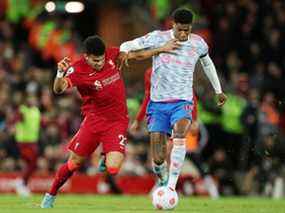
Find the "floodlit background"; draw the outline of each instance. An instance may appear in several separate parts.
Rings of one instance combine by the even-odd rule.
[[[52,91],[52,85],[56,72],[56,62],[68,55],[75,61],[80,55],[82,40],[89,35],[100,34],[108,46],[119,46],[121,42],[143,35],[155,29],[171,29],[171,12],[180,5],[192,10],[195,15],[194,31],[205,39],[210,47],[210,54],[215,64],[225,92],[228,96],[228,103],[221,109],[216,107],[212,89],[201,68],[197,66],[194,85],[199,101],[199,119],[205,126],[207,131],[202,133],[204,137],[208,137],[207,143],[201,152],[204,169],[215,178],[222,195],[256,195],[282,197],[284,185],[285,136],[285,110],[284,106],[285,88],[285,2],[281,0],[237,0],[233,1],[219,0],[110,0],[61,1],[26,0],[0,0],[0,192],[13,192],[12,180],[19,175],[25,165],[20,158],[15,139],[15,130],[20,105],[31,99],[35,101],[41,113],[41,126],[39,144],[39,156],[37,160],[37,171],[30,183],[31,189],[36,192],[46,191],[58,166],[67,159],[66,144],[76,132],[81,122],[80,109],[80,99],[76,91],[69,91],[66,95],[55,96]],[[122,191],[129,193],[147,193],[154,181],[151,170],[148,135],[145,128],[136,135],[130,135],[126,160],[117,181]],[[110,193],[110,186],[96,171],[100,150],[98,150],[85,165],[80,174],[65,186],[66,192],[81,192]],[[151,60],[131,64],[130,68],[124,70],[124,78],[126,83],[130,118],[134,119],[144,95],[144,71],[151,66]],[[197,169],[191,161],[191,154],[186,161],[178,187],[178,191],[186,195],[197,194],[207,194],[205,187]],[[84,186],[87,180],[94,187],[90,192],[90,185]]]

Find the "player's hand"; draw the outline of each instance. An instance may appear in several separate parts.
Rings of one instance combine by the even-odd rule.
[[[70,66],[71,60],[69,57],[67,57],[63,58],[60,62],[59,61],[57,65],[58,71],[62,72],[66,72]]]
[[[177,42],[179,42],[178,39],[172,39],[170,40],[164,44],[161,48],[161,51],[164,52],[170,52],[180,47],[181,45]]]
[[[131,125],[129,130],[130,134],[134,135],[137,134],[141,127],[140,122],[136,120],[131,124]]]
[[[224,105],[227,99],[227,96],[223,93],[219,93],[221,94],[217,94],[217,99],[218,97],[217,104],[219,107],[220,107]]]
[[[120,53],[116,62],[116,64],[119,70],[120,70],[124,67],[122,66],[127,66],[127,67],[129,66],[128,61],[128,53],[124,52],[120,52]]]

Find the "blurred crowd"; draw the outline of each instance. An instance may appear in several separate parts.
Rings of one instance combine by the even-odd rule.
[[[215,98],[198,65],[194,84],[199,102],[198,122],[203,123],[209,139],[200,154],[205,170],[219,181],[220,192],[225,195],[240,194],[253,195],[257,194],[279,196],[276,187],[282,185],[285,174],[285,110],[284,105],[285,89],[284,85],[285,53],[285,2],[281,0],[262,0],[212,1],[208,0],[178,1],[141,1],[143,13],[151,24],[150,28],[155,27],[165,29],[170,27],[170,14],[173,9],[181,5],[191,8],[195,14],[194,31],[204,37],[210,47],[210,54],[217,68],[224,89],[229,99],[224,108],[218,108],[215,103]],[[54,16],[43,16],[40,8],[44,5],[39,1],[31,1],[30,6],[36,12],[27,17],[21,13],[18,18],[8,13],[10,5],[1,5],[0,18],[0,172],[20,171],[23,166],[16,144],[16,127],[20,105],[27,105],[31,97],[41,114],[39,145],[39,157],[37,161],[38,173],[44,174],[54,172],[58,165],[66,160],[68,152],[65,146],[79,127],[81,121],[80,110],[80,99],[76,91],[70,90],[67,94],[55,96],[52,91],[52,84],[55,73],[55,62],[65,55],[71,55],[76,60],[80,45],[80,35],[74,29],[70,20]],[[144,128],[141,132],[129,136],[126,159],[121,174],[142,175],[151,173],[148,145],[148,134]],[[128,84],[128,102],[131,120],[134,118],[143,96],[143,81],[133,84]],[[100,153],[99,149],[82,170],[90,174],[95,174]],[[185,165],[184,173],[192,172],[191,153]],[[131,5],[129,10],[139,10],[136,6]]]

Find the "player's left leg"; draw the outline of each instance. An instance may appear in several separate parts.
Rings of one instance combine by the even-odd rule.
[[[125,151],[127,140],[126,136],[128,125],[128,121],[126,120],[122,120],[124,121],[118,121],[104,124],[107,128],[106,127],[105,133],[100,135],[99,141],[101,141],[103,146],[103,152],[105,156],[105,164],[107,172],[111,175],[116,175],[119,171],[121,167],[125,155]]]
[[[50,190],[44,197],[41,204],[41,208],[52,208],[58,191],[64,184],[73,174],[73,173],[79,169],[87,157],[89,157],[94,151],[98,147],[99,143],[97,139],[97,134],[94,130],[92,123],[92,118],[88,119],[88,118],[83,121],[80,128],[76,134],[70,142],[68,147],[71,152],[68,161],[60,167],[56,173],[55,177]]]
[[[104,134],[101,134],[100,141],[102,141],[103,149],[103,156],[99,163],[99,168],[101,172],[105,172],[105,177],[113,193],[119,194],[121,192],[120,188],[116,185],[115,177],[119,172],[125,157],[125,150],[127,141],[126,134],[128,126],[128,120],[124,120],[122,121],[118,121],[105,124],[106,128]]]
[[[120,194],[122,193],[121,189],[117,186],[115,179],[115,175],[119,172],[121,166],[124,159],[124,155],[123,153],[114,151],[115,152],[110,152],[106,154],[103,154],[98,164],[98,171],[103,173],[105,175],[106,181],[109,184],[111,192],[116,194]]]
[[[68,161],[60,167],[56,173],[55,177],[52,184],[50,191],[46,193],[41,203],[41,208],[52,208],[55,201],[56,196],[59,190],[73,174],[74,172],[80,168],[84,161],[85,161],[86,157],[77,155],[77,154],[72,151],[71,152]]]
[[[122,152],[116,151],[113,151],[106,153],[106,164],[107,172],[111,175],[116,175],[119,171],[123,162],[124,158],[124,154]]]
[[[169,187],[174,190],[176,189],[176,185],[184,162],[186,151],[186,144],[185,146],[186,140],[185,138],[187,130],[191,124],[191,121],[187,119],[182,119],[175,123],[173,131],[173,145],[170,156],[169,178],[168,183],[168,187]]]
[[[173,104],[173,109],[171,117],[171,123],[173,126],[173,147],[171,151],[170,157],[169,178],[168,183],[168,187],[174,190],[176,189],[177,182],[183,165],[186,153],[186,135],[189,128],[191,124],[192,116],[191,118],[192,108],[192,103],[187,101],[180,101],[180,102]]]

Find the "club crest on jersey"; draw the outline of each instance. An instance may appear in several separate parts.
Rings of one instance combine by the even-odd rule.
[[[76,70],[72,67],[71,67],[67,69],[69,70],[66,71],[66,76],[68,76]]]
[[[97,79],[94,83],[95,89],[98,91],[103,89],[103,87],[102,83],[98,80]]]

